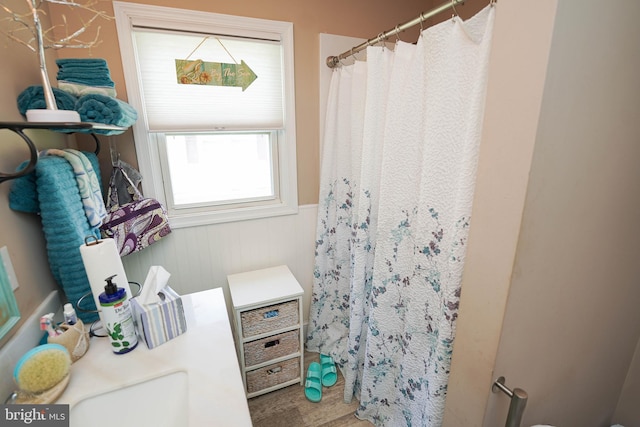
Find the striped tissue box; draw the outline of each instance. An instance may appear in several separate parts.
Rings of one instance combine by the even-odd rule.
[[[171,287],[167,286],[158,294],[164,297],[162,302],[153,304],[145,305],[140,304],[136,298],[131,299],[131,303],[136,323],[138,334],[145,342],[150,350],[178,336],[187,330],[187,326],[184,314],[182,299]]]

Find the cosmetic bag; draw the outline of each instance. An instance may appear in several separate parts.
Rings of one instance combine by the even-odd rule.
[[[122,167],[115,166],[109,181],[107,204],[108,215],[100,228],[102,237],[114,239],[117,248],[121,257],[141,250],[156,242],[171,232],[166,210],[162,204],[153,198],[145,198],[133,183]],[[118,194],[118,182],[121,178],[125,180],[128,196],[131,201],[127,203],[121,203],[123,196]]]

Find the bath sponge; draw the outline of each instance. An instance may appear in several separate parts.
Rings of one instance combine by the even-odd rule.
[[[43,392],[50,389],[60,383],[68,376],[70,371],[71,359],[67,349],[63,346],[58,344],[43,344],[28,351],[18,362],[14,371],[14,378],[20,390],[27,393],[36,394]]]

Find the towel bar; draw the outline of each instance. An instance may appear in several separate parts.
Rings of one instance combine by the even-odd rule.
[[[497,393],[500,391],[504,392],[511,399],[505,427],[520,427],[524,411],[527,403],[528,395],[523,389],[515,388],[512,390],[505,386],[505,378],[502,376],[495,380],[492,386],[492,392]]]
[[[26,175],[34,169],[38,159],[38,152],[34,143],[23,131],[26,129],[46,129],[68,133],[72,133],[81,130],[90,130],[94,129],[109,130],[117,130],[124,129],[115,126],[93,123],[80,122],[76,123],[54,123],[32,122],[0,122],[0,129],[7,129],[12,131],[18,135],[25,141],[28,146],[30,155],[29,163],[24,168],[17,172],[13,173],[6,173],[0,172],[0,183]],[[96,144],[95,154],[98,155],[100,151],[100,142],[95,134],[90,133]]]

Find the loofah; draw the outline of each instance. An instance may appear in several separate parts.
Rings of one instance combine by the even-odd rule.
[[[45,344],[34,348],[27,352],[19,361],[14,371],[14,378],[20,390],[29,393],[35,394],[43,392],[52,388],[62,381],[69,375],[71,360],[69,353],[64,346],[57,344]]]

